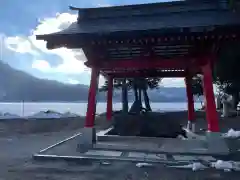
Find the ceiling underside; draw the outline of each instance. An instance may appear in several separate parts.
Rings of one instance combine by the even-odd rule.
[[[169,68],[171,69],[152,69],[150,70],[146,69],[138,70],[134,70],[134,71],[129,69],[115,70],[104,70],[100,71],[102,75],[106,76],[111,75],[116,78],[128,78],[141,77],[145,78],[150,77],[185,77],[186,75],[186,70],[182,69],[175,69]]]
[[[106,54],[102,54],[102,59],[106,58],[107,61],[118,60],[127,60],[139,58],[149,58],[150,61],[152,59],[150,58],[160,57],[166,59],[168,59],[174,57],[183,57],[188,55],[191,54],[193,46],[185,44],[186,45],[162,45],[158,44],[160,45],[150,46],[139,46],[125,47],[127,46],[114,47],[106,49]]]

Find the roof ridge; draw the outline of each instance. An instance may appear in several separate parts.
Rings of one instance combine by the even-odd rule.
[[[86,10],[103,9],[112,9],[116,8],[117,9],[119,8],[134,7],[152,6],[157,5],[165,5],[180,4],[188,1],[184,0],[175,0],[173,1],[169,1],[159,2],[147,3],[135,4],[119,5],[110,6],[98,7],[84,8],[80,8],[73,6],[69,6],[69,9],[72,10]]]

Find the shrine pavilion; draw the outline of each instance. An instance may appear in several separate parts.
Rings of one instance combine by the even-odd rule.
[[[208,135],[209,149],[214,149],[214,152],[227,153],[228,149],[220,136],[219,122],[215,102],[215,98],[213,90],[212,69],[216,61],[219,48],[224,44],[239,41],[240,33],[240,13],[232,9],[229,5],[227,0],[188,0],[181,1],[109,7],[91,8],[80,8],[70,7],[71,10],[78,12],[78,16],[77,21],[62,31],[50,34],[37,35],[37,39],[46,41],[48,50],[63,47],[71,49],[82,49],[87,59],[85,65],[91,69],[91,78],[88,101],[88,107],[86,117],[85,129],[81,140],[83,144],[88,144],[92,145],[96,143],[96,134],[94,130],[94,125],[96,106],[96,94],[98,90],[98,81],[100,73],[110,81],[108,87],[107,106],[107,119],[112,120],[112,100],[113,82],[114,78],[153,77],[180,77],[185,78],[188,102],[188,123],[190,130],[194,122],[194,104],[193,95],[191,89],[191,80],[194,75],[201,73],[205,99],[206,121],[208,125]],[[214,141],[214,146],[210,144]]]

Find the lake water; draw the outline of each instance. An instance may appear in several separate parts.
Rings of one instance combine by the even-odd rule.
[[[41,111],[51,110],[63,113],[67,111],[81,115],[85,116],[87,108],[87,103],[23,103],[0,103],[0,112],[4,113],[9,112],[9,113],[18,115],[23,116],[27,116],[32,115]],[[187,110],[187,103],[181,102],[179,102],[174,103],[151,103],[151,106],[154,111],[172,111]],[[106,103],[98,103],[97,106],[97,113],[101,113],[106,111]],[[113,105],[113,109],[116,110],[120,110],[123,104],[119,103],[114,103]],[[196,103],[195,106],[196,109],[201,108],[200,103]],[[129,104],[130,108],[131,104]]]

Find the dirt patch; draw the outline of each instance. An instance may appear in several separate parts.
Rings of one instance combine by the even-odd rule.
[[[16,119],[0,120],[0,136],[4,136],[18,134],[27,134],[53,132],[66,131],[79,129],[84,127],[85,121],[85,117],[72,117],[70,118],[60,118],[56,119],[56,118],[43,119],[37,118],[39,119]],[[101,117],[96,117],[95,124],[97,128],[100,127],[105,127],[107,123],[106,118],[103,116],[99,116]]]

